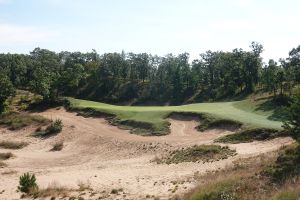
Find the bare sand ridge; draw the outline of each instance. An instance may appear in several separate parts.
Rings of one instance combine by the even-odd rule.
[[[157,136],[147,137],[131,134],[127,130],[123,130],[109,124],[104,118],[85,118],[74,113],[67,112],[62,108],[48,110],[39,114],[51,119],[59,118],[63,121],[64,127],[62,132],[56,136],[44,139],[35,138],[29,135],[34,131],[33,127],[14,132],[0,128],[0,140],[27,141],[31,145],[19,150],[8,150],[0,149],[0,152],[12,152],[16,157],[7,161],[8,166],[0,170],[0,191],[6,190],[0,194],[0,200],[19,199],[20,193],[16,192],[19,176],[25,172],[31,172],[36,174],[39,187],[46,187],[52,183],[71,188],[77,188],[78,183],[88,184],[94,191],[81,195],[86,199],[97,199],[102,196],[108,199],[145,199],[147,195],[153,195],[162,199],[167,199],[172,196],[181,194],[195,186],[194,173],[205,173],[206,171],[220,169],[232,164],[234,160],[276,150],[282,146],[293,142],[291,138],[279,138],[268,141],[228,145],[237,151],[238,155],[224,160],[208,163],[157,164],[151,161],[157,156],[172,150],[197,144],[212,144],[214,139],[227,134],[233,134],[230,131],[215,129],[200,133],[195,128],[199,123],[193,118],[183,118],[176,115],[169,120],[171,124],[171,134],[164,136]],[[62,151],[54,152],[49,151],[56,141],[64,141],[64,147]],[[111,190],[120,188],[124,190],[118,195],[110,194]],[[181,182],[176,190],[175,182]]]

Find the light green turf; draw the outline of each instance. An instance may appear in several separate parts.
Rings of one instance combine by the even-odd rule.
[[[200,103],[178,106],[119,106],[102,103],[91,101],[69,98],[70,101],[73,107],[82,108],[92,108],[106,112],[116,114],[120,119],[127,120],[134,120],[138,121],[149,122],[153,124],[158,128],[164,125],[165,121],[164,118],[171,112],[192,112],[207,113],[220,118],[236,120],[241,122],[245,125],[251,127],[261,127],[270,128],[281,129],[282,122],[269,120],[268,117],[273,113],[269,111],[267,112],[253,112],[253,106],[250,101],[246,100],[242,101],[229,102],[211,103]]]

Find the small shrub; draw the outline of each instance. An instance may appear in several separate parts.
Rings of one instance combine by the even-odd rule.
[[[10,153],[0,153],[0,160],[6,160],[11,158],[12,156],[13,158],[13,154],[9,152]]]
[[[21,142],[5,141],[0,141],[0,148],[9,149],[20,149],[28,145],[29,144],[25,142]]]
[[[63,141],[58,141],[60,142],[56,142],[53,146],[51,150],[52,151],[61,151],[62,150],[64,145]]]
[[[46,132],[49,134],[54,134],[58,133],[62,131],[63,125],[62,120],[58,119],[57,119],[46,128]]]
[[[58,119],[57,119],[49,125],[45,130],[40,129],[35,132],[34,135],[37,136],[44,136],[42,137],[49,136],[55,134],[56,134],[62,131],[63,125],[62,120]]]
[[[33,191],[36,191],[38,188],[36,181],[36,178],[34,174],[33,174],[26,173],[22,175],[19,179],[19,186],[18,188],[20,191],[28,194]]]
[[[262,174],[266,175],[272,178],[273,181],[280,183],[282,183],[292,177],[296,177],[300,175],[300,145],[295,145],[297,146],[292,146],[287,148],[284,152],[279,155],[276,161],[273,165],[268,167]]]
[[[118,189],[112,189],[111,192],[111,194],[118,194]]]

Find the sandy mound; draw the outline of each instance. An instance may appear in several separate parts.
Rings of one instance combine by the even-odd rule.
[[[171,124],[171,134],[164,136],[145,137],[131,134],[126,130],[122,130],[114,126],[109,125],[105,119],[99,118],[85,118],[74,113],[67,112],[63,109],[52,109],[38,114],[53,119],[62,119],[64,126],[63,133],[43,140],[29,136],[35,128],[28,128],[18,131],[12,132],[5,129],[0,129],[1,140],[26,141],[31,144],[20,150],[12,150],[16,157],[6,162],[8,167],[0,169],[0,173],[12,171],[8,174],[1,174],[0,191],[6,190],[0,195],[0,199],[18,199],[21,195],[15,192],[18,184],[18,177],[25,172],[31,172],[36,174],[40,187],[45,187],[53,181],[64,186],[76,188],[79,181],[88,184],[95,190],[93,196],[89,193],[85,194],[86,199],[96,199],[103,195],[108,199],[144,199],[147,194],[165,199],[176,194],[180,194],[194,186],[194,173],[204,173],[208,170],[223,168],[231,164],[233,160],[275,150],[284,145],[292,142],[291,138],[280,138],[269,141],[228,145],[237,150],[239,155],[228,159],[211,163],[184,163],[167,165],[150,162],[157,155],[182,147],[198,144],[211,144],[217,138],[233,132],[215,129],[199,133],[195,128],[199,123],[195,118],[187,119],[173,117],[169,120]],[[49,151],[56,141],[64,141],[64,147],[62,151],[56,152]],[[111,189],[123,188],[122,195],[110,194]],[[179,187],[175,189],[174,182],[180,182]],[[9,151],[0,149],[0,153]]]

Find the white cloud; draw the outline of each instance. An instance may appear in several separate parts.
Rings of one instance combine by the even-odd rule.
[[[0,45],[17,45],[15,44],[22,45],[36,43],[50,40],[54,39],[60,35],[59,31],[46,30],[48,29],[41,27],[28,26],[24,26],[12,24],[0,24]]]

